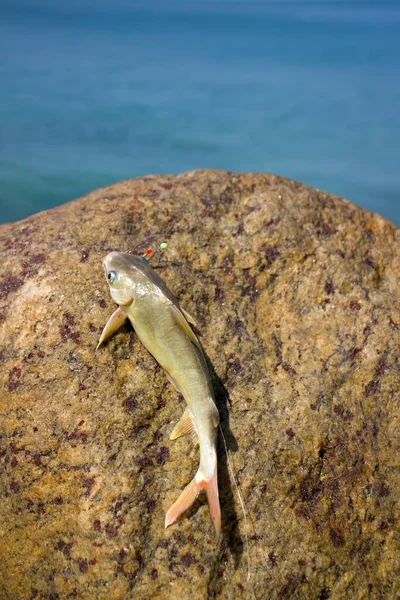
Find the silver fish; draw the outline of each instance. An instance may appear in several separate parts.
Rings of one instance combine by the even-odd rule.
[[[201,491],[206,491],[211,516],[217,535],[221,533],[221,517],[219,501],[217,474],[217,454],[216,449],[219,414],[215,402],[211,379],[201,344],[191,328],[190,323],[195,324],[191,316],[179,307],[177,300],[144,258],[120,252],[110,252],[103,262],[106,277],[113,300],[119,305],[105,326],[98,343],[98,347],[129,318],[140,340],[165,371],[169,380],[184,397],[187,406],[181,418],[171,433],[170,439],[173,440],[189,432],[197,433],[200,449],[200,463],[197,473],[168,511],[165,520],[165,528],[175,522],[193,503]]]

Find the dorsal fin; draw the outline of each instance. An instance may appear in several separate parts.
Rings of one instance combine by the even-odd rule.
[[[201,350],[202,350],[200,343],[198,339],[194,333],[185,317],[177,305],[171,304],[171,307],[176,321],[192,342]]]
[[[182,308],[181,307],[181,311],[188,322],[192,325],[199,331],[200,331],[199,327],[195,319],[186,311]]]

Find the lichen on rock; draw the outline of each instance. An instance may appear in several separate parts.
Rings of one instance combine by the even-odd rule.
[[[400,312],[399,299],[400,233],[393,224],[346,201],[277,176],[197,171],[176,176],[143,177],[100,189],[77,201],[0,228],[2,271],[0,275],[0,484],[3,498],[0,507],[0,597],[13,599],[242,598],[395,598],[400,592],[399,493],[399,374]],[[217,544],[206,504],[202,499],[177,523],[165,531],[164,514],[197,469],[197,450],[188,437],[169,442],[170,431],[182,413],[183,401],[127,324],[95,352],[100,332],[114,308],[100,263],[109,250],[126,250],[153,233],[169,243],[151,262],[187,311],[197,318],[201,339],[214,370],[218,403],[232,463],[248,513],[247,530],[223,450],[219,446],[219,479],[223,526],[223,539]],[[252,578],[247,583],[246,534],[249,542]]]

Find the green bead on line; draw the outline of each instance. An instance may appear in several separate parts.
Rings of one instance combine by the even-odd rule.
[[[162,242],[160,245],[160,249],[163,250],[167,248],[167,244],[166,242]]]

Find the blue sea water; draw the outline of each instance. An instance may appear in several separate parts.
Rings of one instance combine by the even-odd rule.
[[[400,2],[323,1],[235,2],[220,0],[193,2],[114,0],[71,0],[62,3],[51,0],[1,0],[0,11],[0,221],[12,221],[59,204],[116,181],[149,173],[176,173],[197,168],[272,172],[339,194],[400,224]]]

